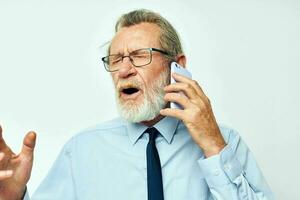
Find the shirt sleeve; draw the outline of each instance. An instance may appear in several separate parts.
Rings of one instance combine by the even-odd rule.
[[[51,168],[46,177],[39,186],[31,198],[31,200],[51,200],[55,199],[74,200],[76,199],[75,189],[75,184],[73,176],[72,161],[72,140],[66,144],[62,150]],[[25,200],[29,200],[27,193],[25,198]]]
[[[205,159],[199,159],[198,162],[200,169],[208,185],[213,199],[220,200],[228,199],[233,200],[270,200],[274,199],[273,195],[266,182],[252,154],[249,149],[236,132],[231,129],[228,135],[222,133],[226,141],[227,139],[227,144],[219,154]]]

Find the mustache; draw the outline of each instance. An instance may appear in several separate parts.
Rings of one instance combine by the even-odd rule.
[[[134,88],[141,89],[143,88],[143,84],[137,80],[133,79],[130,80],[120,79],[117,84],[116,87],[116,88],[118,91],[122,91],[123,89],[130,88]]]

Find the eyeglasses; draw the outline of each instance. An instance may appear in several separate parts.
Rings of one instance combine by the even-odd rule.
[[[141,67],[150,64],[152,60],[152,55],[154,50],[155,51],[161,53],[167,56],[171,57],[171,55],[165,51],[155,48],[142,48],[144,49],[140,49],[130,52],[128,56],[123,55],[119,54],[114,54],[103,57],[102,58],[103,63],[106,70],[106,71],[110,72],[114,72],[119,70],[119,67],[123,61],[124,58],[128,57],[131,63],[136,67]]]

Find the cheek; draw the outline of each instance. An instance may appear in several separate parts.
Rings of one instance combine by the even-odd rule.
[[[139,76],[138,80],[145,86],[143,87],[147,87],[146,88],[150,85],[151,85],[151,83],[153,80],[152,75],[153,77],[153,72],[150,70],[144,70],[146,69],[139,71],[138,72],[137,76]]]
[[[116,87],[118,80],[118,79],[116,74],[111,74],[111,77],[113,82]]]
[[[165,70],[162,66],[151,66],[154,68],[150,68],[152,69],[147,72],[148,73],[143,74],[144,80],[145,82],[148,86],[153,84],[153,82],[155,82],[161,75]]]

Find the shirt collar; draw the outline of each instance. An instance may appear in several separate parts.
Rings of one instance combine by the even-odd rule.
[[[179,120],[175,118],[171,117],[164,117],[164,118],[155,124],[154,126],[160,133],[166,141],[170,144],[173,138],[175,132],[177,128]],[[126,122],[127,129],[130,141],[131,141],[132,145],[134,145],[142,135],[143,133],[148,127],[140,123],[134,123]]]

